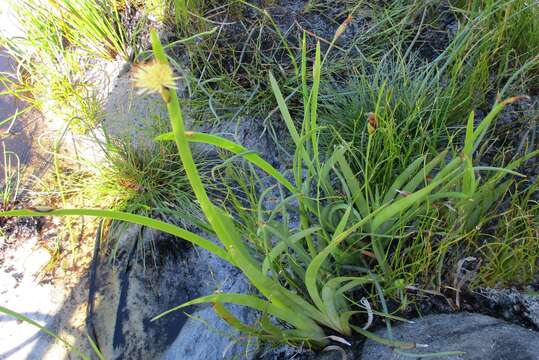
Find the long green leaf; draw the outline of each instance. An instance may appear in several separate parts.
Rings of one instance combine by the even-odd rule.
[[[289,190],[293,193],[297,192],[296,188],[277,170],[273,166],[263,159],[256,153],[248,152],[248,149],[241,145],[219,136],[209,134],[194,132],[188,132],[186,135],[188,141],[191,142],[203,143],[216,146],[236,154],[240,155],[245,159],[260,168],[273,177]],[[174,141],[174,135],[173,132],[162,134],[155,138],[156,141]]]
[[[396,178],[394,182],[390,187],[389,191],[386,194],[383,200],[383,204],[386,204],[390,202],[398,195],[398,191],[402,190],[404,191],[403,187],[406,182],[416,173],[420,165],[425,161],[425,157],[421,156],[413,162]]]
[[[320,43],[318,40],[316,47],[315,56],[315,60],[313,66],[313,80],[309,102],[310,108],[310,118],[311,146],[315,163],[318,170],[320,167],[318,136],[317,125],[318,121],[317,117],[318,99],[319,89],[320,85],[321,69],[321,56]]]
[[[198,235],[171,224],[158,220],[143,216],[112,210],[90,209],[54,209],[45,211],[25,210],[16,210],[0,212],[0,217],[23,216],[41,217],[46,216],[88,216],[105,218],[132,223],[144,226],[170,234],[179,237],[203,248],[229,262],[234,265],[233,259],[227,254],[225,250],[212,242]]]
[[[400,349],[412,349],[416,347],[416,343],[405,342],[392,339],[387,339],[379,336],[369,331],[363,329],[357,326],[351,325],[354,331],[355,331],[369,339],[381,344]]]
[[[439,164],[444,160],[447,154],[447,151],[444,151],[439,154],[433,159],[406,184],[401,190],[406,193],[415,191],[421,183],[425,184],[427,177],[434,169]]]
[[[411,206],[417,204],[423,200],[437,187],[442,184],[445,178],[443,178],[432,182],[432,183],[418,191],[402,198],[384,208],[377,214],[372,222],[372,232],[376,232],[380,227],[383,223],[389,220],[400,213],[401,213]]]
[[[295,305],[305,313],[309,314],[311,318],[323,318],[318,310],[301,297],[287,289],[261,272],[261,266],[257,265],[238,233],[232,220],[220,209],[213,204],[207,194],[194,161],[187,139],[182,112],[175,89],[162,88],[162,96],[166,103],[176,144],[188,178],[197,199],[208,221],[237,267],[241,269],[252,284],[268,299],[274,304],[284,309]],[[152,46],[156,59],[163,64],[168,64],[167,58],[155,28],[150,33]],[[283,105],[285,100],[281,98]]]
[[[465,163],[464,164],[463,187],[463,192],[467,194],[468,196],[472,196],[475,191],[477,187],[474,169],[473,166],[473,156],[474,134],[474,112],[472,111],[468,119],[464,148],[463,153]]]
[[[315,338],[320,338],[321,341],[325,334],[320,327],[311,319],[294,310],[277,306],[268,301],[259,298],[255,296],[245,294],[223,293],[219,293],[201,297],[187,302],[166,311],[158,315],[151,320],[154,321],[170,313],[189,306],[198,304],[219,302],[235,304],[245,306],[260,311],[269,313],[277,318],[287,322],[299,329],[307,332]]]
[[[319,258],[320,254],[316,256],[308,267],[305,276],[305,284],[308,292],[311,298],[320,311],[327,315],[334,326],[335,326],[334,320],[336,321],[335,317],[332,318],[329,313],[325,303],[322,299],[319,292],[317,283],[319,279],[319,272],[322,261],[315,261],[315,259]],[[345,226],[347,225],[350,213],[351,213],[351,206],[346,211],[338,225],[333,238],[332,242],[342,234]]]
[[[352,196],[352,200],[358,210],[363,217],[367,217],[370,212],[369,206],[365,197],[363,193],[363,190],[359,182],[355,176],[349,164],[346,160],[343,154],[339,153],[336,156],[340,167],[349,189]]]
[[[315,233],[320,230],[320,227],[312,227],[307,229],[299,231],[299,232],[294,234],[288,238],[288,242],[281,241],[274,245],[272,249],[269,254],[265,257],[263,263],[262,270],[265,275],[269,270],[270,264],[286,250],[289,245],[289,243],[293,244],[306,237]]]
[[[270,71],[269,75],[270,83],[275,97],[277,101],[280,112],[296,147],[296,151],[300,153],[302,159],[307,165],[310,169],[312,166],[312,160],[308,157],[299,134],[294,123],[287,106],[284,98],[277,82],[272,73]]]

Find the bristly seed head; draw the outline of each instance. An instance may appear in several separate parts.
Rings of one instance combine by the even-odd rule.
[[[175,78],[170,65],[154,60],[153,61],[137,66],[134,73],[133,78],[135,87],[140,89],[139,94],[143,95],[155,93],[161,94],[166,99],[165,95],[168,89],[176,88],[175,82],[177,78]]]

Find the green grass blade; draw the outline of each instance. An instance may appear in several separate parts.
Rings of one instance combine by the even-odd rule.
[[[318,40],[316,47],[315,55],[315,59],[313,67],[313,80],[310,97],[309,103],[310,107],[310,122],[311,142],[311,146],[313,153],[314,161],[318,169],[320,168],[318,137],[317,125],[318,121],[317,115],[318,101],[319,89],[320,85],[321,69],[321,56],[320,43]]]
[[[372,222],[372,232],[375,232],[380,229],[381,225],[392,218],[403,212],[411,206],[419,203],[425,199],[434,189],[442,184],[445,180],[445,177],[436,181],[434,181],[429,185],[416,192],[402,198],[383,208],[375,217]]]
[[[297,192],[296,188],[277,170],[273,166],[263,159],[256,153],[248,152],[248,149],[241,145],[219,136],[209,134],[194,132],[187,132],[186,135],[189,142],[193,142],[209,144],[242,156],[245,159],[266,172],[293,193]],[[174,141],[174,134],[170,132],[170,133],[161,134],[154,139],[157,141]]]
[[[381,337],[369,331],[363,329],[354,325],[350,325],[354,331],[358,332],[361,335],[378,343],[395,348],[400,349],[412,349],[416,347],[415,343],[404,342],[396,340],[389,339]]]
[[[477,186],[476,181],[475,174],[473,166],[473,156],[474,134],[474,112],[472,111],[468,119],[463,153],[464,159],[465,164],[464,164],[463,187],[463,192],[471,196],[472,196],[475,191]]]
[[[296,147],[296,150],[300,155],[302,159],[307,165],[310,169],[312,166],[312,160],[308,157],[304,147],[300,135],[297,130],[289,111],[284,98],[277,82],[272,73],[270,71],[269,76],[270,82],[273,92],[278,104],[279,109],[287,127]]]
[[[527,96],[517,96],[505,100],[495,104],[491,110],[478,126],[474,132],[473,138],[474,144],[472,152],[475,152],[478,147],[482,141],[489,127],[492,122],[496,117],[506,106],[522,99],[527,98]]]
[[[277,258],[289,247],[289,243],[293,244],[308,236],[313,234],[319,231],[321,227],[312,227],[307,229],[299,231],[300,232],[294,234],[288,238],[288,242],[282,241],[277,243],[272,249],[268,255],[264,258],[262,267],[262,271],[265,275],[269,270],[270,264]]]
[[[443,151],[433,159],[406,184],[402,189],[405,192],[414,192],[421,183],[426,184],[426,180],[428,175],[434,170],[434,168],[444,160],[447,154],[447,151]]]
[[[91,337],[90,335],[87,335],[88,342],[89,342],[92,349],[94,353],[99,360],[107,360],[102,353],[95,342]]]
[[[323,262],[329,253],[328,251],[327,255],[320,259],[320,254],[316,256],[308,267],[305,276],[305,285],[310,296],[314,303],[318,308],[322,312],[329,315],[328,310],[325,303],[322,299],[319,292],[318,287],[318,282],[320,278],[319,273],[320,268]],[[333,238],[334,239],[341,235],[345,226],[347,225],[351,210],[349,206],[338,225]],[[336,320],[333,318],[332,320],[330,317],[330,321]]]
[[[16,210],[0,212],[0,217],[23,216],[41,217],[44,216],[88,216],[105,218],[132,223],[144,226],[170,234],[179,237],[203,248],[231,263],[234,264],[233,259],[227,254],[225,250],[208,240],[198,235],[171,224],[143,216],[118,211],[95,209],[57,209],[44,212],[43,211],[23,210]]]
[[[316,334],[315,337],[323,337],[324,334],[320,327],[311,319],[305,316],[299,311],[295,311],[289,308],[283,308],[255,296],[245,294],[223,293],[200,297],[187,302],[181,305],[177,306],[162,313],[153,318],[152,322],[170,313],[192,305],[207,303],[213,303],[217,302],[234,304],[244,306],[263,312],[270,314],[293,325],[298,329],[310,332],[312,334]]]
[[[338,162],[349,189],[352,196],[352,200],[358,210],[363,217],[367,217],[370,212],[369,206],[365,197],[363,193],[363,189],[359,182],[355,176],[349,164],[346,160],[343,154],[337,154],[337,162]]]
[[[425,161],[425,157],[421,156],[413,162],[397,177],[386,194],[383,200],[383,204],[386,204],[390,202],[398,195],[398,191],[403,190],[404,185],[410,178],[412,176],[416,173],[420,165]]]

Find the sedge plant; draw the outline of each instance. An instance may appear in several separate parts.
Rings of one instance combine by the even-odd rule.
[[[384,300],[384,289],[392,275],[388,260],[391,250],[391,240],[396,228],[412,225],[417,214],[426,211],[433,202],[451,199],[458,200],[472,196],[479,187],[475,172],[485,170],[475,167],[468,156],[473,154],[493,119],[512,99],[498,103],[477,128],[469,125],[464,154],[446,162],[447,152],[439,153],[430,160],[425,155],[411,163],[395,180],[389,191],[380,194],[368,180],[368,176],[355,174],[346,160],[350,149],[344,144],[336,147],[331,154],[321,153],[319,143],[320,129],[317,118],[321,71],[323,61],[319,44],[317,48],[309,88],[305,40],[302,49],[301,73],[304,110],[302,126],[298,129],[287,107],[285,99],[275,78],[269,74],[270,83],[281,113],[296,148],[291,173],[280,172],[259,156],[240,145],[218,136],[187,131],[183,119],[181,107],[174,85],[174,76],[156,32],[152,30],[151,37],[155,61],[140,67],[135,83],[146,92],[158,92],[168,108],[172,131],[159,137],[161,141],[174,141],[193,192],[202,212],[216,237],[217,242],[169,223],[143,216],[118,211],[90,209],[31,209],[2,212],[0,216],[96,216],[143,225],[190,241],[239,268],[257,291],[257,295],[225,293],[216,293],[190,301],[159,315],[156,319],[176,310],[199,303],[212,303],[217,314],[234,327],[265,340],[293,343],[307,343],[315,348],[326,345],[331,339],[346,342],[343,337],[359,334],[399,349],[412,349],[416,344],[376,336],[358,324],[358,317],[373,310],[353,300],[353,294],[367,287],[376,290],[382,309],[377,314],[391,318]],[[263,219],[258,222],[254,242],[248,240],[241,224],[223,207],[217,206],[212,200],[200,175],[190,147],[190,142],[202,142],[230,151],[272,177],[286,197],[280,209],[295,202],[300,219],[297,231],[274,231],[277,217]],[[263,315],[256,325],[244,324],[226,309],[225,304],[237,304],[257,310]],[[376,136],[376,120],[369,122],[369,136]],[[343,200],[336,206],[326,206],[331,197]],[[285,259],[289,259],[287,271],[276,271]],[[254,251],[261,245],[265,246],[266,252]],[[284,234],[276,242],[273,234]],[[366,266],[348,266],[354,263]]]

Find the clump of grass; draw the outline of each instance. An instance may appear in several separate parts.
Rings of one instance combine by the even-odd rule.
[[[438,60],[443,58],[452,82],[460,83],[461,92],[454,94],[454,101],[464,109],[474,106],[482,106],[489,97],[494,95],[507,96],[510,89],[515,86],[518,92],[525,92],[534,87],[534,80],[537,76],[539,61],[537,54],[539,47],[539,10],[537,4],[532,2],[516,0],[501,0],[493,1],[471,0],[454,2],[453,11],[460,20],[461,26],[454,39],[445,52]]]
[[[105,208],[139,215],[159,218],[175,224],[187,227],[202,223],[198,206],[193,201],[193,195],[188,183],[182,163],[178,159],[173,143],[159,143],[153,148],[136,148],[128,142],[108,139],[104,144],[96,139],[97,144],[102,147],[104,158],[95,163],[82,159],[61,158],[59,162],[56,177],[56,184],[45,189],[44,194],[60,192],[62,207],[93,208]],[[124,223],[112,222],[108,228],[107,237],[114,258],[119,245],[116,241],[125,230]],[[138,254],[147,255],[155,256],[153,241],[138,241]],[[204,154],[199,154],[196,158],[209,167],[213,162],[204,158]],[[219,189],[215,189],[213,193],[218,194]]]
[[[56,0],[50,2],[56,11],[50,11],[49,16],[53,17],[55,21],[58,21],[62,29],[63,34],[70,44],[78,48],[105,59],[115,59],[118,55],[127,60],[129,57],[127,46],[128,42],[126,33],[121,22],[116,1],[76,0]]]
[[[539,264],[539,245],[537,241],[539,237],[539,203],[532,196],[537,191],[538,185],[537,183],[527,189],[510,197],[511,201],[507,210],[495,215],[496,219],[495,230],[489,234],[482,235],[486,238],[483,245],[474,250],[481,262],[476,277],[472,282],[472,286],[503,287],[523,285],[524,286],[532,282],[535,278]]]
[[[96,94],[89,70],[95,67],[95,60],[111,61],[119,57],[129,59],[128,48],[129,40],[121,22],[116,1],[52,1],[48,4],[35,0],[21,2],[14,2],[10,5],[16,15],[16,19],[24,34],[21,38],[0,38],[1,43],[18,63],[17,78],[2,75],[2,82],[11,94],[21,98],[34,107],[54,117],[59,118],[72,125],[72,130],[85,133],[101,119],[101,100]]]
[[[447,127],[455,124],[456,120],[452,118],[453,100],[451,96],[452,89],[445,88],[438,80],[436,72],[427,66],[418,66],[418,59],[405,60],[387,54],[379,63],[372,65],[362,62],[356,65],[358,74],[348,80],[347,84],[330,85],[322,89],[320,112],[321,121],[327,128],[322,139],[325,147],[330,148],[343,141],[347,142],[354,149],[356,165],[351,166],[358,171],[360,166],[357,162],[366,162],[371,169],[364,169],[377,177],[369,177],[370,182],[389,186],[392,178],[404,170],[409,163],[419,154],[434,153],[448,144],[456,134],[451,134]],[[369,136],[367,119],[370,112],[377,120],[377,136],[373,138]],[[367,146],[370,150],[367,154]]]
[[[10,151],[6,147],[5,142],[2,142],[2,157],[3,163],[1,166],[3,174],[0,183],[0,190],[2,195],[1,202],[1,210],[9,210],[17,201],[20,191],[20,184],[21,164],[18,155]]]
[[[308,40],[309,55],[314,51],[316,41],[320,39],[317,29],[303,29],[299,22],[290,24],[280,14],[280,5],[274,2],[268,2],[258,5],[243,1],[222,4],[209,1],[199,5],[198,11],[200,15],[188,29],[181,32],[181,36],[189,36],[218,27],[211,35],[186,43],[179,50],[185,49],[189,57],[189,71],[186,76],[189,86],[190,109],[196,119],[203,118],[206,122],[208,105],[216,122],[240,112],[263,117],[276,108],[265,74],[270,69],[283,88],[292,90],[291,96],[295,101],[290,103],[290,107],[301,112],[301,99],[297,99],[297,79],[299,59],[296,49],[301,47],[301,35],[304,30],[309,31]],[[398,1],[390,4],[338,3],[339,13],[335,9],[327,10],[335,4],[325,2],[309,8],[309,12],[315,13],[328,21],[336,33],[340,27],[342,32],[333,40],[331,36],[323,41],[323,46],[339,50],[331,54],[322,70],[324,77],[335,75],[341,77],[356,73],[355,62],[376,62],[388,51],[394,48],[405,46],[405,41],[415,36],[412,24],[425,8],[424,2],[419,1],[407,2]],[[356,28],[353,35],[346,34],[346,42],[341,43],[347,25],[354,19],[370,19],[361,31]],[[299,17],[310,15],[301,13]]]

